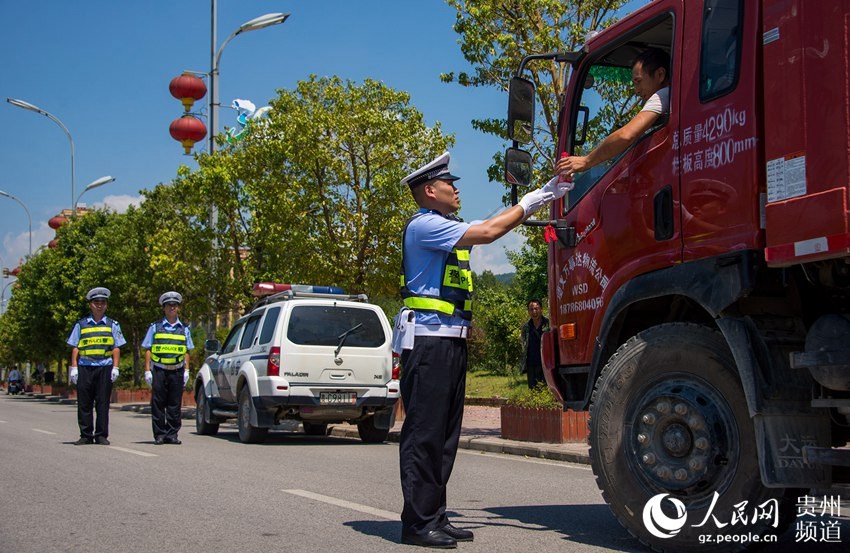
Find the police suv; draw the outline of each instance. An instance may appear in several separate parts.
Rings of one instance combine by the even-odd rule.
[[[269,430],[287,419],[301,421],[307,435],[326,435],[329,423],[356,423],[361,441],[372,443],[385,441],[394,420],[394,408],[400,394],[398,363],[391,350],[391,327],[382,309],[370,303],[365,295],[347,295],[340,288],[260,283],[254,287],[254,295],[270,294],[258,301],[249,312],[235,323],[222,346],[216,339],[205,342],[207,357],[195,380],[196,422],[198,434],[215,435],[225,419],[236,418],[240,442],[263,443]]]

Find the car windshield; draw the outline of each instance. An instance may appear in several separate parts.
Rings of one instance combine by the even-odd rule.
[[[341,335],[362,324],[356,331],[348,334],[345,341],[345,348],[358,347],[379,347],[387,341],[382,324],[376,312],[368,309],[334,306],[301,305],[293,307],[286,337],[292,342],[299,345],[338,346]]]

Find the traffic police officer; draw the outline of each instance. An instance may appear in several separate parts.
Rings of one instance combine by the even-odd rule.
[[[118,322],[105,316],[107,301],[111,294],[107,288],[99,287],[90,290],[86,295],[92,315],[80,319],[75,325],[67,342],[72,348],[69,377],[71,384],[77,384],[77,408],[80,437],[73,445],[97,444],[108,445],[108,416],[112,385],[119,376],[120,347],[126,344]],[[93,423],[93,408],[96,412],[96,423]]]
[[[163,308],[165,318],[150,325],[141,347],[146,348],[145,357],[145,380],[152,388],[151,408],[153,436],[156,445],[169,444],[179,445],[178,433],[181,427],[182,394],[189,377],[189,357],[186,353],[194,347],[188,325],[183,324],[178,317],[179,306],[182,302],[182,296],[178,292],[170,291],[162,294],[159,299],[159,303]]]
[[[460,435],[467,363],[467,337],[472,316],[472,274],[469,264],[469,250],[473,245],[491,243],[522,223],[527,217],[553,199],[562,197],[572,185],[553,178],[547,185],[526,194],[518,204],[487,220],[473,224],[464,223],[451,215],[459,209],[459,193],[453,182],[460,179],[449,172],[450,155],[446,152],[404,178],[401,183],[408,185],[420,209],[407,223],[403,231],[401,293],[405,306],[396,321],[394,349],[401,349],[402,372],[401,391],[406,414],[400,438],[400,473],[404,503],[402,515],[402,543],[437,548],[455,548],[457,541],[472,541],[473,532],[452,526],[446,515],[446,487],[452,471]]]

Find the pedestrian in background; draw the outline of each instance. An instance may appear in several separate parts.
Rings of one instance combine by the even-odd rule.
[[[112,385],[119,376],[120,347],[126,344],[118,322],[105,316],[107,301],[111,294],[107,288],[99,287],[90,290],[86,296],[92,314],[79,320],[75,325],[67,342],[72,348],[69,377],[71,384],[77,384],[77,409],[80,438],[73,445],[99,444],[109,445],[108,416]],[[93,411],[96,411],[96,424],[93,419]]]
[[[453,182],[459,179],[449,172],[450,155],[445,153],[403,179],[402,184],[407,185],[420,209],[405,225],[402,240],[401,294],[405,307],[396,319],[393,344],[402,364],[401,391],[406,415],[400,438],[400,474],[404,502],[402,514],[402,543],[435,548],[455,548],[458,541],[473,541],[473,532],[453,526],[446,515],[447,498],[446,491],[458,447],[463,410],[467,364],[467,337],[472,315],[472,272],[469,265],[469,253],[473,245],[491,243],[522,223],[527,217],[553,199],[562,197],[573,185],[553,179],[545,186],[526,194],[518,204],[489,219],[476,224],[465,223],[452,216],[460,207],[459,193]]]
[[[173,290],[160,295],[159,304],[163,307],[164,318],[150,325],[142,344],[145,349],[145,380],[152,388],[151,408],[153,436],[156,445],[169,444],[179,445],[178,433],[182,424],[181,416],[183,391],[189,378],[189,357],[186,353],[194,347],[188,325],[183,324],[178,317],[179,307],[182,303],[182,295]]]
[[[527,304],[527,308],[530,319],[521,326],[522,357],[521,362],[521,373],[527,375],[528,388],[532,389],[539,383],[544,383],[545,379],[543,374],[541,352],[541,342],[543,333],[549,331],[549,319],[542,315],[542,305],[540,299],[530,299]]]

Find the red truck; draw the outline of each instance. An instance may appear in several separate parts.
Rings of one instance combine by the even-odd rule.
[[[618,157],[575,177],[575,189],[551,207],[550,218],[558,239],[550,243],[548,261],[551,329],[542,342],[547,383],[568,409],[590,411],[590,458],[601,492],[620,522],[646,545],[665,551],[734,550],[755,542],[769,542],[793,521],[805,494],[850,481],[850,236],[850,0],[656,0],[589,38],[579,52],[533,55],[524,59],[510,87],[508,129],[514,144],[505,155],[506,177],[515,187],[530,182],[532,156],[518,148],[532,139],[535,91],[532,83],[521,78],[525,65],[541,59],[571,64],[559,122],[558,153],[583,154],[628,119],[611,108],[612,91],[628,89],[633,58],[647,47],[661,48],[671,55],[670,113]]]

